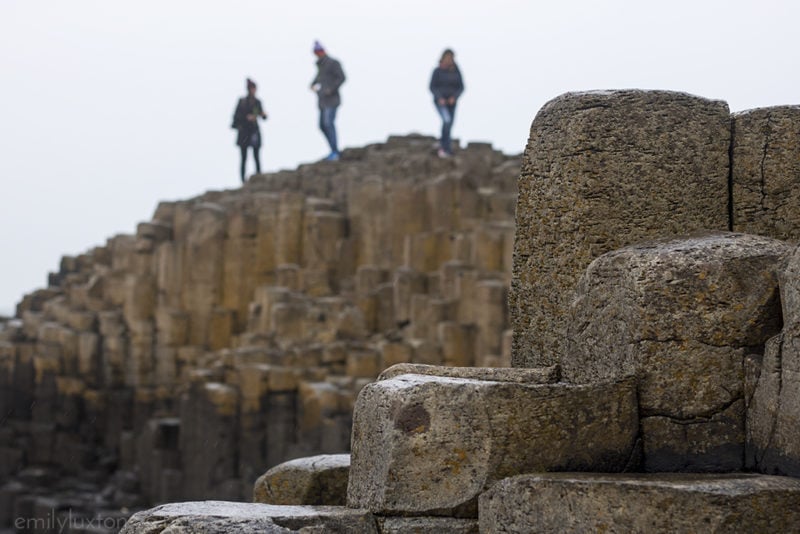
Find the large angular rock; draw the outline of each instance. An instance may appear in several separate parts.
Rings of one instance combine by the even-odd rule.
[[[352,460],[348,490],[348,505],[387,515],[448,515],[456,517],[475,517],[478,495],[497,480],[519,473],[554,470],[621,471],[627,467],[636,450],[638,427],[635,387],[631,381],[584,386],[531,384],[417,375],[403,375],[367,385],[360,393],[355,406],[352,440]]]
[[[743,474],[718,475],[676,474],[645,475],[627,474],[552,473],[520,476],[503,480],[480,497],[480,533],[513,532],[539,533],[608,532],[657,532],[688,533],[705,532],[724,533],[743,532],[754,533],[797,532],[800,524],[800,480],[778,477]]]
[[[728,194],[730,119],[727,103],[674,92],[626,90],[568,93],[548,102],[534,118],[522,166],[516,215],[517,225],[509,306],[514,332],[512,363],[516,366],[539,366],[557,363],[565,353],[565,336],[569,304],[579,277],[592,260],[604,253],[639,241],[701,230],[728,230]]]
[[[782,106],[750,110],[733,114],[732,173],[732,206],[733,230],[768,236],[775,238],[796,241],[800,240],[800,127],[800,106]]]
[[[644,449],[643,467],[648,471],[721,471],[741,469],[744,449],[744,361],[749,354],[760,354],[767,339],[781,330],[781,313],[775,272],[790,248],[786,243],[768,238],[725,232],[653,242],[629,247],[603,255],[591,264],[580,281],[572,308],[572,320],[568,332],[568,356],[562,360],[562,375],[567,382],[588,383],[633,375],[637,377]]]
[[[205,501],[168,504],[134,514],[121,530],[121,534],[153,534],[157,532],[168,532],[172,534],[194,534],[198,533],[231,534],[280,534],[296,532],[337,532],[359,534],[378,534],[376,522],[373,516],[366,511],[337,507],[279,506],[256,503],[244,503],[217,501]]]
[[[753,394],[747,413],[747,467],[766,473],[800,476],[800,249],[795,248],[779,275],[784,322],[784,331],[768,342],[763,361],[753,357],[752,367],[754,375],[751,379]]]
[[[334,455],[321,455],[291,460],[273,467],[261,476],[254,485],[253,500],[260,503],[280,505],[320,505],[341,506],[345,505],[350,464],[350,454],[338,454]]]

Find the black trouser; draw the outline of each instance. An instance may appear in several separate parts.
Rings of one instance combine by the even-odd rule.
[[[245,181],[245,168],[247,153],[248,145],[243,145],[245,146],[240,146],[241,158],[241,166],[240,171],[242,183],[246,182]],[[260,169],[259,148],[261,147],[252,146],[253,157],[254,157],[256,168],[256,173],[260,173]]]

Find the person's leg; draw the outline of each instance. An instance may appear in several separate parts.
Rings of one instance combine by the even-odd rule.
[[[452,134],[451,134],[454,121],[455,117],[456,103],[447,105],[449,113],[449,123],[447,131],[447,136],[448,142],[445,149],[448,153],[448,154],[452,155],[453,153]]]
[[[253,152],[253,156],[255,161],[256,173],[259,174],[261,173],[260,166],[260,146],[253,146],[252,148]]]
[[[452,121],[452,115],[450,110],[450,106],[437,104],[436,108],[442,120],[442,126],[440,140],[440,147],[445,153],[450,154],[452,150],[450,136]]]
[[[246,155],[247,157],[247,145],[240,145],[241,162],[240,167],[240,174],[242,183],[246,182],[245,181]]]
[[[338,154],[338,143],[335,125],[335,119],[337,108],[335,107],[321,109],[321,127],[329,144],[331,150],[331,154]]]
[[[330,144],[330,140],[328,120],[328,108],[320,108],[319,123],[319,127],[323,134],[326,140]]]

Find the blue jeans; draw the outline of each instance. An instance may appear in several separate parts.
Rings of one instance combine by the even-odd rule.
[[[337,107],[320,108],[320,119],[319,126],[326,138],[332,153],[338,153],[338,149],[337,136],[334,122],[336,115]]]
[[[456,106],[455,104],[449,104],[441,105],[437,103],[436,108],[442,120],[442,128],[440,142],[441,147],[447,154],[452,154],[452,147],[451,132]]]

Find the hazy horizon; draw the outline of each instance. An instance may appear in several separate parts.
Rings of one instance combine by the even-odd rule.
[[[316,0],[285,5],[246,0],[225,3],[143,0],[134,4],[88,0],[4,0],[0,5],[0,68],[5,80],[0,106],[0,173],[4,186],[0,233],[5,259],[0,267],[0,314],[11,314],[23,294],[46,285],[47,273],[57,270],[61,256],[79,254],[119,233],[134,233],[137,223],[149,219],[159,201],[189,198],[211,189],[239,188],[238,155],[230,122],[236,99],[244,94],[244,80],[250,75],[259,85],[258,94],[271,118],[263,125],[262,171],[273,171],[320,159],[328,149],[317,127],[316,101],[308,86],[315,73],[311,44],[318,38],[342,64],[347,75],[337,121],[342,146],[359,146],[414,132],[436,136],[440,125],[427,88],[430,75],[443,48],[453,47],[467,86],[457,112],[453,134],[463,142],[484,141],[509,154],[523,151],[532,119],[545,102],[567,91],[634,88],[675,90],[727,101],[732,111],[797,103],[797,31],[800,6],[788,1],[678,1],[658,6],[631,0],[561,2],[553,5],[511,0],[484,1],[324,2]]]

